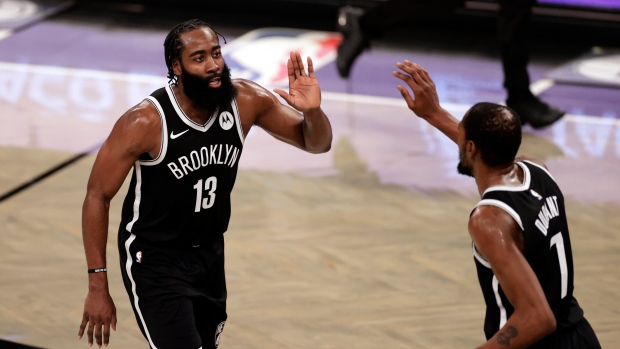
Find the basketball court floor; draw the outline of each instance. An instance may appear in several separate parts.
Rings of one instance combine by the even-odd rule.
[[[247,30],[242,27],[224,26],[217,28],[228,39],[222,50],[234,76],[252,79],[270,88],[282,86],[287,52],[297,50],[314,59],[322,89],[323,109],[331,120],[334,136],[332,151],[321,155],[307,154],[275,140],[260,129],[253,129],[246,140],[233,197],[233,212],[226,240],[229,317],[221,341],[221,348],[436,348],[473,347],[483,342],[484,303],[476,276],[466,224],[471,210],[479,198],[473,180],[456,174],[457,147],[410,112],[395,87],[400,82],[390,75],[397,62],[407,59],[424,65],[436,82],[443,106],[459,118],[476,101],[502,102],[504,95],[499,59],[483,50],[456,48],[416,49],[410,46],[377,46],[360,57],[349,80],[339,79],[334,65],[335,51],[341,37],[335,32],[269,27]],[[114,25],[67,12],[6,35],[0,44],[0,195],[8,193],[0,203],[0,340],[44,348],[87,348],[86,339],[76,340],[88,284],[81,234],[81,206],[97,147],[104,141],[118,116],[166,82],[162,43],[171,26],[149,27]],[[575,262],[575,294],[605,348],[620,348],[620,88],[556,84],[546,76],[565,61],[546,57],[534,59],[530,67],[534,89],[545,100],[566,109],[569,115],[543,131],[525,127],[521,152],[544,160],[565,194]],[[121,202],[127,190],[127,182],[111,204],[108,252],[110,291],[117,307],[118,327],[111,337],[110,348],[148,348],[135,322],[121,279],[116,240]],[[29,186],[29,182],[72,159],[76,160]]]

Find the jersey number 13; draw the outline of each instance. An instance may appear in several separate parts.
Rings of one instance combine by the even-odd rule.
[[[193,187],[196,191],[196,195],[195,212],[199,212],[203,209],[207,209],[211,208],[214,204],[216,195],[215,192],[217,185],[217,178],[213,176],[203,181],[201,178]]]

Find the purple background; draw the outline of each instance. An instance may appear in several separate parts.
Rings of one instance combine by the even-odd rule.
[[[565,5],[569,6],[590,7],[604,8],[619,9],[620,11],[620,0],[539,0],[539,3],[544,4]]]

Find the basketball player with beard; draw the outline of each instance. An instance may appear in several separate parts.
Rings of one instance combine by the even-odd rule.
[[[230,194],[234,184],[244,140],[253,125],[259,126],[279,140],[311,153],[325,153],[331,148],[332,134],[329,120],[320,108],[321,94],[311,59],[307,59],[307,72],[299,53],[291,52],[288,62],[289,91],[275,90],[291,107],[283,105],[272,93],[255,83],[244,79],[231,79],[229,70],[224,61],[217,32],[201,20],[190,20],[175,27],[167,36],[164,43],[169,85],[159,89],[121,116],[97,155],[89,180],[83,208],[83,237],[89,274],[89,288],[78,338],[86,331],[89,344],[109,345],[110,328],[116,329],[116,310],[109,293],[106,272],[106,246],[110,202],[123,183],[129,170],[133,167],[133,174],[123,206],[118,238],[122,276],[139,326],[151,348],[197,349],[217,348],[226,318],[226,289],[224,269],[224,233],[227,229],[230,216]]]
[[[475,178],[481,200],[472,211],[468,225],[478,277],[486,305],[484,331],[488,341],[478,348],[592,349],[601,349],[595,333],[583,315],[583,311],[573,295],[574,273],[571,245],[562,192],[544,164],[533,159],[515,158],[521,142],[521,126],[519,117],[511,108],[491,103],[478,103],[468,110],[460,123],[440,106],[435,85],[427,72],[414,62],[396,63],[399,70],[393,74],[405,82],[414,93],[413,99],[405,87],[399,85],[398,89],[412,111],[442,132],[458,145],[460,158],[458,172]]]

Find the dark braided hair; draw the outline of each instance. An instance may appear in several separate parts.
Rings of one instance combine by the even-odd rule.
[[[522,137],[520,120],[515,111],[508,107],[501,105],[492,103],[482,102],[473,106],[462,120],[462,124],[465,130],[465,136],[467,140],[473,141],[480,150],[482,159],[485,164],[492,167],[496,167],[509,164],[514,160],[520,146]]]
[[[165,56],[165,60],[168,70],[168,76],[169,82],[177,83],[178,79],[173,69],[173,63],[176,59],[181,60],[180,56],[184,46],[180,39],[180,36],[185,33],[190,31],[207,27],[213,31],[218,36],[222,38],[226,44],[226,40],[223,35],[214,30],[209,24],[199,19],[192,19],[176,25],[167,35],[164,42]]]

